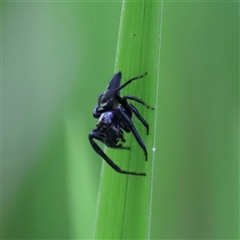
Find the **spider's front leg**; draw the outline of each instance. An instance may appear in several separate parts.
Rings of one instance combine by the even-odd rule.
[[[146,174],[144,173],[139,173],[126,171],[122,170],[106,155],[96,143],[94,140],[95,139],[100,141],[104,143],[103,138],[98,132],[94,131],[89,134],[89,140],[92,146],[96,153],[98,153],[113,169],[120,173],[125,174],[135,175],[142,176],[146,176]]]

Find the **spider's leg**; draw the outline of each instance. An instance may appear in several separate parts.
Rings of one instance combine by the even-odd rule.
[[[96,143],[93,139],[96,139],[100,141],[103,141],[102,137],[97,133],[93,131],[89,135],[89,140],[94,150],[115,170],[120,173],[125,174],[137,175],[142,176],[146,176],[146,174],[144,173],[139,173],[126,171],[122,170],[109,158],[108,157],[101,149]]]
[[[146,133],[148,136],[149,132],[149,125],[145,120],[140,114],[136,108],[131,104],[127,105],[130,107],[132,111],[136,116],[142,123],[145,127],[147,131]]]
[[[113,146],[110,146],[111,148],[118,149],[130,150],[130,147],[126,147],[121,145],[123,144],[118,144],[118,145],[111,147]]]
[[[151,110],[154,110],[154,108],[148,105],[142,100],[134,96],[128,95],[124,96],[123,95],[122,99],[127,99],[135,101],[143,105],[147,108]]]
[[[138,79],[142,78],[147,75],[147,72],[142,75],[129,79],[127,82],[115,89],[115,93],[119,92],[119,91],[125,87],[133,81]]]
[[[119,112],[120,112],[124,119],[129,125],[132,132],[137,141],[143,150],[145,155],[145,159],[147,162],[147,156],[148,156],[145,144],[144,143],[136,129],[130,117],[126,114],[122,108],[118,108]]]

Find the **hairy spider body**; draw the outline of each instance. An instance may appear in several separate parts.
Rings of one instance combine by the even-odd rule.
[[[113,168],[119,173],[135,175],[144,176],[147,174],[143,173],[139,173],[121,170],[101,149],[93,139],[103,142],[107,146],[111,148],[120,149],[131,149],[128,147],[121,146],[125,142],[124,135],[124,131],[128,133],[132,132],[135,138],[140,146],[143,150],[145,155],[145,159],[147,160],[147,152],[146,147],[144,143],[136,129],[132,121],[132,114],[134,114],[141,122],[145,127],[148,135],[149,131],[149,125],[134,106],[126,101],[128,100],[132,100],[137,102],[153,110],[154,109],[146,105],[144,101],[136,97],[129,95],[121,97],[120,94],[120,90],[122,89],[134,80],[144,77],[147,73],[140,76],[129,79],[127,82],[120,86],[121,78],[122,74],[118,71],[113,77],[104,93],[99,95],[98,99],[98,103],[94,110],[93,115],[94,117],[99,119],[95,129],[89,134],[89,139],[92,146],[95,151]]]

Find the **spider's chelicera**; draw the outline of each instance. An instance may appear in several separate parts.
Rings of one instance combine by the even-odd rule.
[[[148,108],[154,110],[149,106],[142,100],[134,96],[128,95],[121,97],[119,91],[125,87],[133,81],[144,77],[148,73],[129,79],[127,82],[120,86],[121,79],[122,75],[120,71],[113,76],[113,77],[104,93],[100,95],[98,99],[98,103],[94,110],[93,115],[94,117],[99,119],[95,129],[89,134],[89,139],[92,146],[95,151],[114,169],[118,172],[124,174],[129,174],[134,175],[145,176],[145,173],[140,173],[128,171],[125,171],[118,167],[102,150],[93,139],[98,140],[102,142],[107,146],[111,148],[120,149],[130,149],[129,147],[125,147],[121,144],[125,142],[124,135],[124,131],[128,133],[132,132],[135,138],[140,146],[143,150],[145,155],[145,160],[148,157],[146,147],[144,143],[136,129],[132,121],[132,114],[134,114],[141,122],[145,127],[147,135],[149,132],[149,125],[140,114],[136,108],[132,104],[127,102],[127,100],[132,100],[137,102],[143,105]]]

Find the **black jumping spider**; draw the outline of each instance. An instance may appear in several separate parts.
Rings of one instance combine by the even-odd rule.
[[[134,175],[145,176],[145,173],[139,173],[128,171],[121,170],[101,149],[94,140],[94,139],[98,140],[102,142],[107,146],[111,148],[120,149],[130,149],[130,148],[122,146],[122,143],[125,142],[124,135],[123,131],[128,132],[132,132],[138,143],[143,150],[145,155],[145,159],[147,160],[147,151],[144,143],[136,129],[131,119],[133,113],[138,118],[145,127],[148,135],[149,131],[149,125],[143,118],[138,111],[132,104],[127,102],[127,100],[132,100],[137,102],[152,110],[154,109],[145,104],[145,102],[138,98],[130,95],[128,95],[121,97],[119,91],[135,80],[142,78],[147,75],[147,73],[130,79],[127,82],[120,86],[121,78],[122,74],[119,72],[114,75],[107,88],[105,92],[99,96],[97,105],[94,110],[93,116],[99,119],[95,129],[89,134],[89,139],[92,146],[95,151],[114,169],[118,172],[124,174],[129,174]]]

